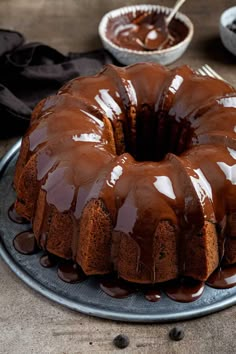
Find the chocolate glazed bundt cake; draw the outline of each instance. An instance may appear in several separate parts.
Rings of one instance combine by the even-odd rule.
[[[14,183],[17,195],[15,206],[18,213],[31,221],[36,240],[40,248],[65,259],[72,259],[81,266],[86,274],[104,274],[115,271],[126,280],[139,283],[157,283],[183,276],[189,276],[199,280],[206,280],[219,264],[232,264],[236,262],[236,90],[226,83],[209,77],[198,76],[187,65],[171,70],[154,63],[142,63],[123,68],[110,65],[96,76],[77,78],[69,82],[54,96],[47,98],[38,104],[33,113],[30,126],[23,140],[16,168]]]

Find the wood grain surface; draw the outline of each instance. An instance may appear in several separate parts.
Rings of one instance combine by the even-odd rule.
[[[234,354],[236,350],[235,328],[236,324],[236,306],[218,313],[194,320],[168,324],[131,324],[98,319],[73,312],[49,301],[24,285],[9,269],[0,259],[0,354],[37,354],[52,353],[59,354],[82,353],[152,353],[167,354],[174,353],[189,354],[210,353]],[[112,9],[129,4],[145,3],[144,1],[132,0],[128,1],[112,0],[0,0],[0,24],[1,28],[15,29],[23,33],[28,41],[40,41],[53,46],[64,53],[71,52],[81,52],[102,47],[97,32],[97,26],[103,14]],[[220,15],[224,9],[236,5],[235,0],[188,0],[181,10],[193,20],[195,31],[193,41],[184,56],[171,66],[186,63],[195,69],[207,62],[227,80],[236,86],[236,58],[227,51],[220,42],[218,26]],[[122,351],[114,347],[112,343],[113,338],[120,333],[128,334],[130,341],[130,346]],[[168,332],[175,325],[181,326],[185,331],[185,338],[179,342],[174,342],[169,339]],[[0,141],[0,157],[16,141],[17,137]],[[173,6],[174,0],[159,0],[158,4]],[[149,0],[148,3],[156,4],[158,2]]]

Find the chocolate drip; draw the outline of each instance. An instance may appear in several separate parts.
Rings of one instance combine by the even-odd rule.
[[[206,284],[210,286],[211,287],[219,289],[225,289],[233,287],[236,285],[236,265],[232,266],[229,266],[224,268],[220,268],[218,269],[207,279]]]
[[[59,264],[57,273],[60,279],[68,283],[75,283],[84,281],[86,278],[86,276],[78,265],[71,261],[64,261],[66,262],[62,262]]]
[[[108,295],[115,298],[125,298],[134,293],[135,291],[135,286],[130,283],[124,281],[124,280],[113,277],[107,276],[109,277],[104,277],[100,282],[100,288]]]
[[[45,268],[49,268],[53,267],[58,264],[59,258],[51,254],[45,254],[41,256],[40,261],[41,266],[43,266]]]
[[[189,278],[181,278],[183,279],[179,279],[168,282],[164,287],[164,290],[167,296],[173,300],[179,302],[184,302],[184,303],[196,301],[202,295],[204,288],[204,282],[199,281]]]
[[[14,238],[13,243],[14,246],[17,251],[22,254],[29,255],[37,253],[39,250],[37,246],[36,240],[33,232],[31,231],[25,231],[20,233]]]
[[[177,302],[192,302],[197,300],[202,295],[204,288],[204,283],[190,278],[183,278],[174,280],[160,285],[148,286],[142,286],[128,282],[114,275],[110,275],[106,276],[103,276],[100,281],[100,288],[108,295],[114,298],[125,298],[139,290],[143,292],[145,299],[151,302],[158,302],[161,298],[161,290],[163,290],[168,297]],[[210,276],[206,282],[206,284],[213,288],[222,289],[230,288],[236,285],[236,265],[218,269]],[[84,281],[86,276],[78,265],[71,261],[62,261],[58,266],[57,275],[63,281],[69,283],[75,283]],[[18,252],[25,255],[29,255],[37,253],[39,249],[37,246],[36,240],[32,231],[25,231],[17,234],[13,241],[13,245]],[[40,259],[40,263],[43,267],[48,268],[56,266],[61,258],[51,254],[43,254]]]
[[[144,295],[145,299],[146,299],[151,302],[156,302],[160,300],[161,298],[161,292],[160,287],[153,287],[155,288],[151,288],[144,291]]]
[[[15,223],[20,224],[28,224],[29,222],[28,220],[18,214],[15,209],[14,202],[8,210],[8,215],[9,219]]]

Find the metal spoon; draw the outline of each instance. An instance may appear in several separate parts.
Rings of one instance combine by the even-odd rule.
[[[165,23],[166,21],[166,26],[168,27],[173,18],[182,5],[183,5],[186,0],[177,0],[175,5],[170,13],[167,17]]]
[[[177,0],[174,7],[173,8],[168,16],[164,18],[165,26],[164,31],[162,28],[161,31],[165,33],[164,37],[165,37],[162,43],[157,46],[156,45],[156,39],[159,35],[158,30],[160,31],[160,28],[155,28],[150,31],[146,36],[144,42],[137,38],[136,40],[138,44],[142,46],[144,49],[149,50],[153,50],[162,49],[163,47],[169,39],[173,38],[168,30],[168,27],[170,23],[174,17],[177,12],[186,0]]]

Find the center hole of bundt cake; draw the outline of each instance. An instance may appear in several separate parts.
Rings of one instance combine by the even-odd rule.
[[[148,105],[144,104],[138,113],[134,107],[129,108],[128,119],[128,126],[123,127],[124,135],[123,140],[125,144],[125,151],[130,153],[137,161],[161,161],[167,153],[173,153],[178,155],[187,149],[193,134],[189,123],[185,121],[177,121],[176,117],[166,115],[165,112],[155,113],[153,111]]]

